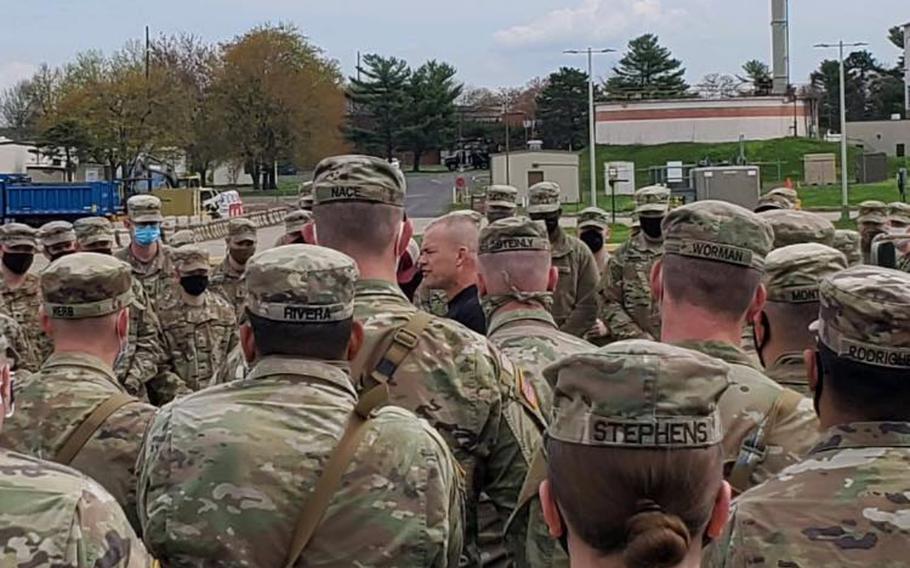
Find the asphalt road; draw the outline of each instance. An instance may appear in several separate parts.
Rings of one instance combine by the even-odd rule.
[[[432,174],[407,174],[408,187],[406,197],[406,208],[409,218],[427,218],[439,216],[447,212],[452,199],[452,190],[454,186],[456,175],[452,173],[436,173]]]

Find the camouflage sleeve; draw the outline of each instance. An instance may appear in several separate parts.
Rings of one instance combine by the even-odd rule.
[[[152,561],[141,541],[134,532],[116,501],[94,481],[87,479],[80,498],[76,504],[74,521],[70,541],[75,543],[75,558],[70,559],[70,563],[54,564],[58,566],[91,567],[104,566],[114,568],[138,568],[152,566]]]
[[[4,334],[9,342],[9,351],[8,356],[14,363],[13,370],[24,370],[35,372],[40,368],[37,353],[26,335],[22,330],[20,325],[16,321],[9,318],[10,322]]]
[[[137,511],[146,544],[152,554],[166,565],[169,559],[167,545],[169,541],[168,527],[171,527],[172,501],[167,494],[167,485],[170,481],[171,475],[170,467],[174,457],[170,454],[171,429],[171,407],[165,407],[158,412],[145,434],[138,454],[137,465]]]
[[[608,333],[614,340],[618,340],[638,338],[650,338],[648,334],[638,326],[623,305],[623,276],[622,251],[618,251],[610,260],[604,272],[600,288],[600,318],[607,327]]]
[[[587,246],[576,247],[575,253],[578,259],[577,269],[578,269],[575,295],[576,301],[574,308],[561,327],[561,331],[579,337],[583,337],[585,333],[589,331],[595,323],[598,315],[598,300],[599,272],[593,256]]]
[[[187,386],[184,380],[177,374],[173,359],[174,350],[169,344],[167,334],[163,334],[164,339],[162,343],[161,358],[156,367],[157,373],[146,385],[150,402],[157,406],[162,406],[178,397],[192,392]]]
[[[162,335],[160,323],[155,312],[151,309],[145,292],[141,285],[133,287],[136,298],[131,309],[137,311],[130,321],[135,324],[136,330],[131,330],[130,339],[133,344],[128,356],[120,359],[115,370],[122,383],[129,393],[144,400],[148,400],[146,384],[153,380],[157,375],[159,363],[164,357],[162,346]]]
[[[785,468],[800,461],[817,442],[820,435],[820,425],[811,398],[801,397],[798,404],[787,409],[775,422],[766,436],[767,456],[755,473],[754,484],[762,483]],[[788,389],[784,390],[792,396],[797,394]]]

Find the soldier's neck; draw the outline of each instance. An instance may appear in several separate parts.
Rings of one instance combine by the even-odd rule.
[[[661,313],[661,341],[665,343],[676,343],[688,341],[717,341],[740,347],[743,321],[730,321],[695,307],[684,305],[673,306],[664,301]]]
[[[363,258],[355,256],[353,257],[357,264],[360,275],[358,276],[362,280],[379,280],[397,285],[397,276],[394,263],[390,263],[384,259]]]
[[[243,272],[245,269],[245,264],[238,263],[228,252],[227,256],[229,265],[230,265],[231,269],[237,272]]]
[[[180,294],[185,304],[196,307],[202,306],[205,301],[205,292],[196,296],[189,294],[181,288],[180,290]]]
[[[75,339],[71,339],[60,337],[54,337],[55,345],[53,353],[56,355],[88,355],[96,358],[112,369],[120,348],[119,344],[104,345],[103,342],[94,342],[88,343],[84,341],[82,337]]]
[[[15,289],[21,286],[24,282],[28,273],[21,274],[17,274],[11,271],[4,266],[2,268],[3,281],[9,289]]]
[[[141,246],[134,242],[130,246],[130,250],[133,256],[143,263],[147,263],[154,259],[159,251],[159,243],[154,243],[148,246]]]

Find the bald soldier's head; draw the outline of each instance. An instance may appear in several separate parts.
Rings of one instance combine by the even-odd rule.
[[[543,224],[524,217],[513,217],[500,220],[491,224],[482,231],[480,237],[479,276],[479,289],[481,296],[513,296],[517,302],[522,294],[552,292],[556,288],[558,273],[552,263],[547,231]]]
[[[423,238],[419,263],[425,281],[431,289],[443,289],[450,300],[460,291],[477,282],[477,262],[479,227],[478,221],[471,216],[459,214],[449,214],[433,222],[427,229]]]

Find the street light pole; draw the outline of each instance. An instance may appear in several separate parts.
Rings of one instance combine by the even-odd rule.
[[[593,53],[610,53],[616,51],[613,49],[593,49],[589,47],[584,50],[565,50],[564,53],[569,54],[580,54],[585,53],[587,57],[588,81],[589,143],[589,157],[591,206],[595,208],[597,204],[596,195],[596,176],[597,172],[596,163],[595,111],[594,102]]]
[[[842,201],[841,220],[844,221],[849,220],[848,184],[849,186],[848,173],[848,147],[847,132],[846,109],[845,80],[844,47],[861,47],[869,44],[862,42],[846,43],[840,39],[837,44],[829,43],[823,43],[817,44],[813,47],[820,48],[832,48],[837,47],[839,51],[839,96],[841,131],[841,163],[842,167],[841,176]]]

